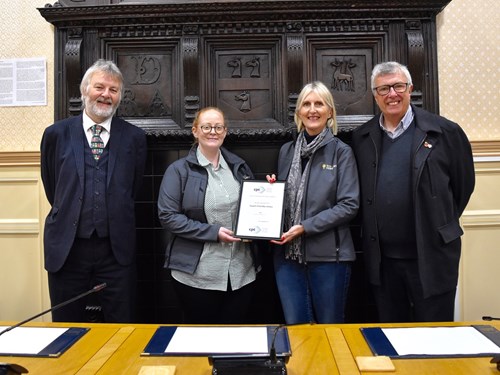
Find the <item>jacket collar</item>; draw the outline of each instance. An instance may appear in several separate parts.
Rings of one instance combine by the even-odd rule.
[[[435,115],[425,110],[415,106],[411,104],[412,109],[415,115],[414,119],[417,130],[418,129],[425,133],[433,132],[438,133],[442,132],[441,128],[436,122],[433,118]],[[379,132],[379,122],[380,114],[368,121],[367,126],[363,126],[359,129],[360,135],[374,134]],[[374,125],[376,126],[369,126]]]
[[[442,133],[442,130],[433,117],[437,116],[425,110],[415,106],[411,105],[413,110],[415,114],[415,119],[416,127],[426,133],[433,132],[438,133]]]
[[[222,155],[226,161],[230,166],[239,165],[245,162],[243,160],[235,154],[229,151],[226,148],[222,147],[220,149]],[[196,154],[196,152],[198,145],[196,144],[191,147],[191,148],[186,158],[187,161],[192,164],[200,166],[200,162],[199,164]]]

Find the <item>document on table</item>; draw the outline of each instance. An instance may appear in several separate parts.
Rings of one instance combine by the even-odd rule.
[[[269,356],[270,347],[273,342],[277,357],[284,358],[291,356],[290,342],[287,327],[272,325],[270,326],[160,326],[155,332],[141,354],[143,356],[238,356],[265,357]]]
[[[0,336],[0,353],[36,355],[62,335],[68,330],[68,328],[36,327],[18,327]],[[8,326],[0,326],[0,332],[1,332],[10,327]]]
[[[445,356],[468,355],[472,355],[484,353],[500,353],[500,348],[494,343],[486,337],[474,327],[408,327],[406,328],[383,328],[381,329],[396,351],[399,356],[408,355]]]
[[[195,354],[210,353],[215,354],[219,353],[232,354],[264,354],[268,353],[268,336],[266,327],[178,327],[165,350],[165,353],[186,353]]]

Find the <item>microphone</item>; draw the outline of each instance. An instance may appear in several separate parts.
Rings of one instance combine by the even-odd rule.
[[[275,344],[278,333],[281,328],[299,325],[303,325],[307,324],[312,325],[316,324],[312,321],[305,323],[303,322],[287,324],[281,324],[276,327],[273,332],[273,335],[269,352],[269,360],[265,362],[268,367],[274,367],[283,368],[286,374],[286,367],[282,360],[277,357],[276,345]]]
[[[102,283],[93,287],[93,288],[85,292],[70,299],[48,309],[31,317],[20,322],[12,326],[11,326],[0,332],[0,336],[35,319],[45,314],[56,310],[78,300],[90,294],[98,292],[105,288],[107,285],[106,283]]]
[[[500,320],[500,318],[496,317],[487,316],[483,316],[482,319],[483,320],[487,321]]]
[[[500,372],[500,355],[495,355],[490,361],[490,363],[496,363],[497,368]]]
[[[21,365],[5,363],[0,363],[0,375],[17,375],[19,374],[28,373],[28,370],[22,366]]]
[[[269,352],[269,355],[270,359],[265,364],[272,365],[278,364],[278,360],[277,355],[275,343],[278,332],[281,328],[286,327],[286,324],[280,324],[274,329],[272,338],[271,345]],[[280,365],[282,364],[280,360]]]
[[[283,360],[277,356],[276,345],[276,340],[278,333],[280,329],[286,327],[286,324],[280,324],[274,329],[271,344],[269,351],[269,359],[264,362],[264,371],[260,370],[259,374],[287,374],[286,364],[287,358]]]
[[[48,309],[16,324],[7,328],[0,332],[0,336],[35,319],[49,312],[54,311],[86,296],[104,289],[107,285],[106,283],[102,283],[85,292],[70,299]],[[11,363],[0,363],[0,375],[11,375],[27,373],[29,372],[27,369],[20,365]]]
[[[500,355],[496,355],[491,359],[490,363],[496,363],[497,368],[500,372]],[[498,317],[487,316],[483,316],[482,319],[483,320],[487,321],[500,320],[500,318]]]
[[[215,355],[209,357],[209,364],[212,365],[212,374],[225,375],[287,375],[286,364],[291,353],[286,353],[280,357],[276,347],[281,345],[276,345],[277,338],[280,330],[291,326],[309,324],[315,324],[311,322],[306,323],[302,322],[300,323],[284,324],[280,324],[275,327],[272,332],[272,336],[268,353],[265,356],[259,355],[236,356],[232,355]]]

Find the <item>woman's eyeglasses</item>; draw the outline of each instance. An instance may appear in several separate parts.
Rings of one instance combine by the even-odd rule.
[[[201,131],[205,134],[209,134],[212,130],[214,130],[216,134],[222,134],[226,129],[227,128],[223,125],[218,124],[218,125],[213,126],[205,124],[201,125],[200,126]]]

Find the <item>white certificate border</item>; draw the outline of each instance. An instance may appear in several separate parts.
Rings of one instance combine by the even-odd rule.
[[[242,232],[239,228],[239,224],[241,223],[240,217],[244,216],[246,212],[246,208],[242,206],[242,197],[244,192],[249,185],[256,185],[260,186],[264,184],[271,184],[265,180],[243,180],[241,185],[239,202],[236,220],[234,230],[234,236],[239,238],[246,239],[259,239],[272,240],[274,239],[279,240],[283,232],[284,210],[285,193],[286,181],[277,181],[272,184],[277,186],[281,183],[283,186],[281,192],[277,192],[282,194],[276,201],[278,204],[272,209],[279,209],[281,212],[279,224],[279,231],[278,229],[279,236],[275,237],[275,236],[250,235],[246,234],[244,235],[238,234]]]

